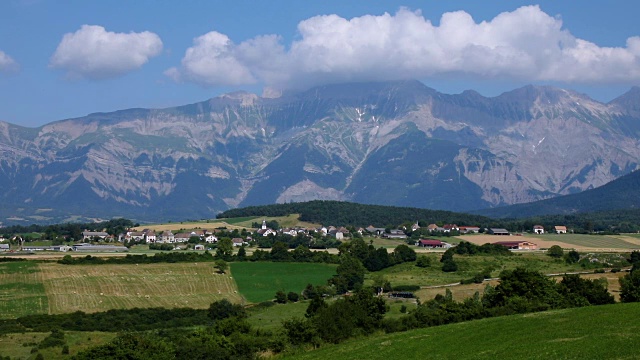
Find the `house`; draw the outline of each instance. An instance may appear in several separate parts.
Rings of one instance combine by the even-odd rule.
[[[336,238],[336,240],[342,240],[344,237],[344,233],[341,231],[335,228],[334,228],[330,230],[329,229],[328,235],[332,237]]]
[[[444,231],[443,229],[444,232],[459,231],[459,227],[455,224],[445,224],[443,227]]]
[[[154,243],[157,241],[157,237],[156,236],[155,231],[151,230],[147,230],[145,233],[145,242],[148,243]]]
[[[241,238],[233,238],[232,240],[233,246],[238,247],[240,247],[244,245],[249,245],[248,242],[247,242]]]
[[[544,234],[544,227],[541,225],[534,225],[533,228],[533,233],[536,234]]]
[[[510,235],[509,231],[505,230],[507,229],[499,228],[490,228],[489,230],[489,234],[496,235],[506,236]]]
[[[162,243],[174,243],[175,241],[174,234],[169,230],[165,230],[167,231],[163,231],[159,237],[157,242]]]
[[[385,233],[385,228],[380,228],[374,227],[371,225],[369,225],[365,230],[371,234],[374,235],[379,236]]]
[[[105,232],[95,232],[86,230],[82,232],[83,238],[84,241],[88,240],[92,240],[95,238],[105,239],[109,234]]]
[[[420,229],[420,227],[418,223],[418,221],[416,221],[416,223],[411,226],[411,231],[415,231],[419,229]]]
[[[421,239],[414,244],[418,246],[426,248],[448,248],[452,245],[449,244],[436,239]]]
[[[493,244],[497,245],[501,245],[506,247],[511,250],[536,250],[537,248],[537,244],[525,241],[500,241]]]
[[[174,235],[174,241],[177,242],[184,243],[188,242],[190,237],[193,236],[189,233],[183,232],[182,233],[178,233]]]
[[[261,235],[265,237],[268,236],[272,234],[276,234],[276,231],[273,230],[269,228],[265,228],[267,229],[261,229],[257,230],[257,232],[260,236]]]
[[[280,231],[282,231],[282,234],[290,235],[291,236],[295,236],[297,235],[297,231],[295,229],[291,228],[284,228]]]
[[[142,231],[133,231],[135,232],[130,232],[128,233],[129,237],[128,241],[140,241],[144,240],[145,236],[145,233]]]
[[[210,232],[206,232],[204,239],[207,243],[215,243],[219,240],[218,239],[214,234]]]
[[[567,229],[566,226],[555,226],[555,230],[557,234],[565,234],[567,233]]]
[[[427,226],[427,230],[430,231],[436,231],[438,228],[439,227],[435,224],[430,224]]]
[[[0,251],[9,251],[10,249],[10,248],[9,244],[0,244]]]

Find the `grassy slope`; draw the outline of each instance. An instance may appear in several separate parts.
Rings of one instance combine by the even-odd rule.
[[[406,263],[394,266],[383,270],[377,273],[381,274],[394,285],[412,285],[429,286],[455,283],[463,279],[467,279],[486,268],[492,268],[492,276],[497,277],[502,270],[513,269],[520,267],[545,273],[558,273],[578,271],[584,270],[577,264],[570,265],[561,260],[554,259],[542,253],[524,253],[511,256],[468,256],[454,255],[454,259],[458,265],[458,271],[446,273],[441,270],[442,264],[440,260],[442,252],[422,254],[431,258],[431,268],[417,268],[414,263]]]
[[[341,345],[327,346],[318,350],[287,357],[297,359],[324,359],[329,358],[333,360],[350,359],[418,359],[422,358],[437,359],[638,359],[638,348],[632,345],[640,341],[640,324],[635,320],[640,312],[640,304],[634,304],[618,304],[494,318],[416,330],[408,332],[381,335],[351,340]]]
[[[310,283],[315,285],[326,284],[326,281],[335,274],[336,265],[326,264],[303,263],[240,262],[231,264],[231,271],[241,294],[250,302],[259,302],[273,299],[276,292],[280,290],[287,292],[293,291],[299,293],[303,290],[306,285]]]

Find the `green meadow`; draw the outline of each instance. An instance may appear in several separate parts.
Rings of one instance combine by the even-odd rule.
[[[34,314],[44,314],[48,313],[49,307],[47,295],[42,280],[41,273],[36,262],[25,261],[23,262],[8,262],[0,263],[0,318],[13,318],[25,315]]]
[[[380,359],[547,359],[639,359],[638,348],[634,345],[640,341],[640,325],[637,321],[637,316],[640,312],[640,303],[631,303],[579,308],[492,318],[390,334],[382,334],[350,340],[342,344],[326,346],[316,350],[284,357],[288,359],[306,359],[310,360],[331,358],[332,360],[363,359],[373,360]]]
[[[305,263],[255,262],[238,262],[230,264],[231,268],[231,273],[238,287],[239,291],[245,298],[249,302],[255,303],[274,299],[276,292],[280,290],[287,292],[292,292],[300,293],[308,283],[315,285],[324,285],[335,273],[337,265],[329,264]]]
[[[580,271],[584,271],[579,264],[567,264],[564,260],[552,258],[543,253],[522,253],[509,256],[502,256],[480,255],[474,256],[454,255],[454,259],[458,266],[458,272],[443,272],[440,260],[442,252],[434,253],[417,253],[428,257],[431,261],[431,266],[426,268],[417,267],[414,263],[404,263],[384,269],[376,273],[381,275],[394,286],[401,285],[411,285],[428,286],[449,284],[458,282],[462,279],[467,279],[486,269],[490,270],[492,277],[498,277],[501,271],[514,269],[519,267],[544,273],[558,273]]]

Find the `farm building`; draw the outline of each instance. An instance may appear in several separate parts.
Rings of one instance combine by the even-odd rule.
[[[194,250],[203,250],[205,249],[204,246],[205,245],[199,244],[198,244],[194,246]]]
[[[541,225],[534,225],[533,228],[533,233],[536,234],[544,234],[544,227]]]
[[[441,240],[431,239],[421,239],[414,244],[418,246],[426,248],[447,248],[451,247],[451,245],[445,242],[439,241]]]
[[[555,226],[555,230],[557,234],[565,234],[567,233],[567,229],[566,226]]]
[[[50,250],[49,247],[43,246],[32,246],[26,245],[28,246],[23,246],[22,249],[24,251],[46,251]]]
[[[82,232],[83,238],[85,240],[90,240],[96,238],[104,239],[109,236],[109,234],[105,232],[97,232],[85,230],[85,231]]]
[[[383,233],[382,236],[383,238],[394,239],[406,239],[407,237],[402,230],[397,229],[393,229],[388,233]]]
[[[461,233],[478,233],[480,230],[480,228],[476,226],[461,226],[460,225],[459,230]]]
[[[128,251],[128,248],[124,246],[108,245],[95,245],[84,243],[80,244],[76,244],[72,246],[73,251],[82,252],[124,252]]]
[[[10,247],[9,244],[0,244],[0,251],[9,251]]]
[[[537,248],[537,244],[525,241],[500,241],[493,244],[497,245],[501,245],[507,247],[508,249],[515,250],[536,250]]]
[[[503,236],[510,235],[509,231],[505,230],[507,229],[499,228],[490,228],[489,231],[490,234],[495,235],[501,235]]]

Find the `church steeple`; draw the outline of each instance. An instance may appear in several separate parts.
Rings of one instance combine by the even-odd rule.
[[[264,230],[268,229],[267,228],[266,221],[267,220],[263,219],[262,226],[261,228]]]

